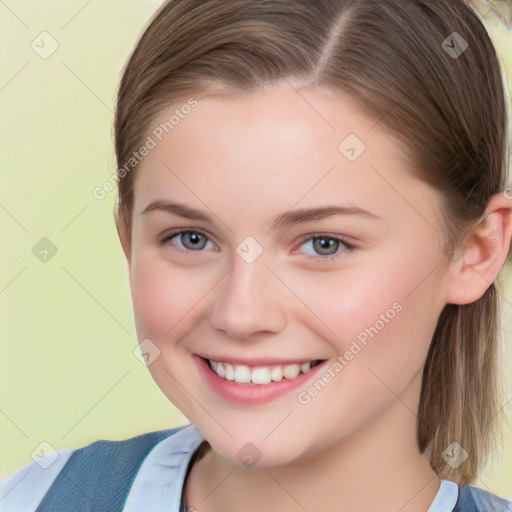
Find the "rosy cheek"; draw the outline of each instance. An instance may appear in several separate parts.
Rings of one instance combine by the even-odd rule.
[[[177,322],[176,317],[181,313],[178,309],[180,302],[177,296],[181,287],[179,283],[174,280],[174,284],[167,276],[163,275],[154,262],[145,262],[139,261],[136,267],[132,267],[131,282],[131,289],[135,316],[140,336],[160,338]]]
[[[207,281],[201,273],[173,267],[167,262],[147,258],[146,262],[140,259],[131,268],[131,288],[138,335],[152,339],[155,343],[171,346],[173,340],[179,339],[190,326],[198,312],[205,307],[205,300]]]
[[[344,346],[379,320],[381,314],[385,314],[401,296],[400,288],[395,281],[387,280],[385,276],[364,269],[364,272],[351,271],[334,276],[326,274],[326,278],[319,281],[318,279],[301,289],[301,296],[307,304],[311,304],[312,312],[325,323],[326,339],[331,340],[337,349],[342,350]],[[388,316],[393,316],[395,310],[391,310]]]
[[[400,346],[406,336],[403,331],[409,332],[411,323],[418,329],[422,325],[417,313],[423,307],[412,294],[408,296],[410,285],[414,280],[403,272],[401,280],[396,278],[397,273],[381,266],[379,271],[356,273],[339,284],[333,284],[320,295],[317,291],[315,303],[322,318],[335,334],[331,333],[326,338],[340,355],[349,350],[362,350],[357,357],[361,361],[372,357],[373,350],[367,350],[371,347],[378,346],[377,352],[386,347],[387,352],[396,344]]]

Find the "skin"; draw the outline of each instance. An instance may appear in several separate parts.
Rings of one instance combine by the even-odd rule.
[[[469,303],[483,295],[505,261],[512,234],[510,201],[500,193],[489,202],[487,219],[466,242],[464,257],[447,262],[439,217],[440,194],[413,176],[408,168],[405,149],[376,123],[362,114],[351,101],[323,88],[302,87],[296,91],[287,84],[248,98],[204,98],[140,163],[135,182],[133,222],[131,232],[118,219],[118,229],[128,262],[138,340],[149,338],[161,351],[148,370],[167,397],[197,426],[213,448],[193,467],[185,489],[186,504],[200,511],[295,511],[332,510],[427,511],[439,488],[440,480],[417,448],[415,434],[422,370],[439,314],[447,303]],[[191,357],[193,353],[241,358],[330,359],[333,364],[365,328],[373,325],[396,302],[403,308],[306,406],[298,402],[297,391],[259,405],[234,404],[218,396],[204,384]],[[337,215],[268,231],[270,220],[285,210],[344,204],[367,210],[379,218]],[[156,200],[175,199],[213,216],[212,222],[192,220],[162,211],[141,214],[148,204]],[[318,247],[302,238],[320,234],[343,238],[354,245],[354,250],[335,244],[336,259],[319,259]],[[205,248],[193,251],[189,240],[178,236],[161,246],[154,241],[176,229],[198,230],[209,238]],[[337,148],[348,134],[356,134],[367,149],[352,163]],[[253,236],[264,252],[252,263],[247,263],[235,250],[247,236]],[[236,453],[249,441],[262,453],[254,468],[244,467]],[[155,126],[168,119],[174,107],[155,118]]]

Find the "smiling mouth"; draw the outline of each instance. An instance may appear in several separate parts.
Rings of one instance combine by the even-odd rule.
[[[246,384],[265,385],[284,380],[295,380],[299,375],[307,373],[313,368],[325,360],[314,360],[301,363],[279,364],[251,366],[244,365],[212,360],[203,358],[213,372],[221,378],[227,381],[233,381],[240,384]]]

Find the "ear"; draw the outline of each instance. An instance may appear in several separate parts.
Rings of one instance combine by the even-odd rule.
[[[494,195],[489,202],[482,220],[473,230],[463,243],[461,258],[450,263],[450,274],[447,293],[447,303],[463,305],[475,302],[484,294],[494,281],[510,253],[512,234],[512,196],[506,192]]]
[[[122,248],[129,266],[130,265],[131,259],[131,231],[126,224],[123,216],[119,214],[118,206],[116,206],[114,213],[114,218],[118,234]]]

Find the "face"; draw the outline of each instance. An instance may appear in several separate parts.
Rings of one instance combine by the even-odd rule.
[[[261,466],[283,465],[338,443],[350,442],[351,436],[390,410],[411,386],[419,393],[421,372],[439,315],[446,302],[446,277],[442,261],[438,193],[410,173],[402,146],[349,101],[325,88],[301,88],[299,94],[288,85],[246,99],[202,98],[142,160],[135,181],[133,223],[129,256],[130,280],[138,339],[152,347],[150,373],[167,397],[196,425],[217,452],[237,463],[248,455]],[[155,118],[154,127],[169,120],[175,106]]]

